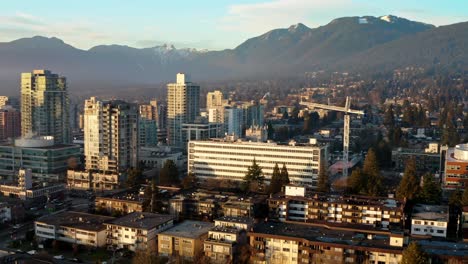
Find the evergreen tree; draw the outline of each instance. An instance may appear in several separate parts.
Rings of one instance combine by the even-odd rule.
[[[380,171],[376,155],[374,149],[370,148],[366,156],[364,163],[362,172],[366,177],[367,180],[366,185],[365,192],[369,195],[373,196],[377,196],[381,193],[382,189],[382,184],[383,180]]]
[[[418,175],[417,177],[415,160],[416,159],[412,158],[407,161],[405,168],[403,177],[397,189],[396,193],[398,198],[403,199],[405,198],[409,200],[414,200],[419,192],[420,188],[420,181]]]
[[[394,116],[395,116],[393,109],[393,105],[391,104],[390,104],[387,109],[384,115],[384,122],[383,120],[384,125],[388,128],[392,128],[395,127],[395,120]]]
[[[282,187],[281,174],[278,164],[276,163],[274,168],[273,171],[269,187],[269,193],[272,194],[279,192],[280,192]]]
[[[452,206],[456,207],[460,207],[462,206],[463,192],[460,190],[458,189],[453,192],[452,193],[449,198],[449,205]]]
[[[428,173],[423,176],[423,185],[421,193],[421,201],[428,204],[439,204],[441,200],[442,196],[442,192],[440,184],[436,182],[435,178],[432,174]]]
[[[362,192],[366,187],[365,175],[363,174],[361,169],[359,168],[354,169],[350,175],[347,180],[348,192],[352,194],[358,194]]]
[[[136,168],[129,168],[127,171],[127,176],[126,187],[128,188],[132,188],[137,186],[143,182],[143,177],[142,172],[140,169]]]
[[[171,160],[167,160],[164,164],[162,169],[160,170],[159,179],[159,183],[162,185],[176,185],[180,183],[180,181],[178,169],[175,163]]]
[[[244,178],[244,182],[246,186],[243,188],[247,187],[249,189],[254,189],[254,191],[258,191],[262,189],[263,187],[264,178],[262,170],[260,166],[256,163],[256,159],[254,158],[252,165],[248,167],[248,168],[247,172]],[[251,187],[255,186],[255,188]]]
[[[184,189],[189,189],[193,188],[197,186],[198,180],[194,173],[190,172],[189,172],[187,176],[182,180],[182,185]]]
[[[461,203],[462,206],[468,206],[468,188],[465,188],[462,196]]]
[[[317,191],[322,192],[329,192],[330,190],[330,186],[328,170],[326,163],[326,161],[322,161],[320,164],[320,172],[318,176]]]
[[[408,246],[403,252],[402,260],[401,264],[427,264],[429,263],[429,259],[426,253],[425,253],[417,242],[411,242]]]
[[[290,183],[289,174],[285,164],[284,162],[281,170],[281,174],[280,172],[281,176],[280,178],[281,180],[281,187]]]

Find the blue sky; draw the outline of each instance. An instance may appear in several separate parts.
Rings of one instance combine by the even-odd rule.
[[[173,44],[177,47],[204,48],[212,50],[228,48],[233,48],[248,38],[264,33],[275,28],[284,28],[300,22],[312,28],[326,24],[336,17],[369,15],[378,16],[389,14],[436,25],[445,25],[459,22],[468,21],[468,0],[452,0],[448,1],[436,0],[275,0],[240,0],[236,1],[222,0],[188,0],[184,1],[170,0],[161,1],[157,0],[82,0],[78,1],[54,0],[39,1],[31,0],[17,0],[0,2],[0,42],[9,41],[19,38],[39,35],[51,37],[55,36],[76,47],[85,49],[102,44],[118,44],[136,47],[149,47],[165,43]]]

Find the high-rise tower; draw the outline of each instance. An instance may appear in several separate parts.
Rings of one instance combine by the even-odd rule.
[[[54,74],[47,70],[35,70],[31,73],[21,73],[21,132],[22,136],[34,134],[40,136],[53,136],[56,143],[69,143],[71,140],[69,118],[69,102],[67,90],[67,85],[65,77]]]
[[[168,90],[167,97],[167,121],[168,145],[185,148],[186,143],[182,131],[182,124],[187,123],[192,123],[200,113],[199,105],[200,87],[190,81],[188,76],[182,73],[178,73],[176,83],[169,83],[167,86]]]

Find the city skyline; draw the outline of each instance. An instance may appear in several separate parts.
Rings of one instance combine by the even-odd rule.
[[[178,48],[191,48],[217,50],[235,47],[250,37],[261,34],[276,28],[285,28],[293,24],[302,23],[312,28],[327,24],[335,18],[347,16],[375,16],[394,15],[438,26],[451,24],[468,20],[468,15],[463,13],[464,2],[460,0],[454,1],[449,5],[434,0],[426,1],[423,7],[418,1],[394,1],[390,4],[384,1],[360,1],[338,0],[324,2],[316,0],[310,1],[297,0],[241,1],[203,1],[195,3],[173,3],[157,1],[141,1],[137,4],[131,3],[116,3],[112,1],[101,1],[97,3],[90,1],[82,1],[65,5],[56,5],[53,1],[37,6],[22,2],[3,3],[0,18],[2,34],[0,41],[5,42],[25,37],[30,37],[38,35],[63,39],[67,43],[82,49],[88,49],[97,45],[121,44],[136,47],[150,47],[166,44],[173,44]],[[111,5],[113,13],[106,11]],[[178,16],[186,19],[171,19]],[[80,13],[79,18],[75,16],[76,12]]]

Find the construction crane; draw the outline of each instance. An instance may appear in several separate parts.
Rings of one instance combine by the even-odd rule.
[[[346,102],[344,107],[336,106],[306,102],[301,102],[301,105],[305,105],[311,110],[316,108],[321,109],[336,111],[345,113],[344,118],[343,144],[343,161],[344,165],[342,174],[345,179],[348,175],[349,150],[350,123],[350,114],[364,115],[364,111],[350,109],[351,105],[351,99],[348,95],[346,98]]]

